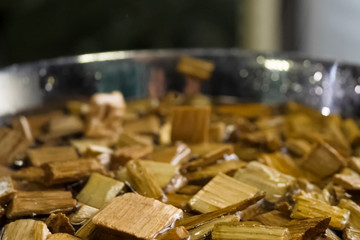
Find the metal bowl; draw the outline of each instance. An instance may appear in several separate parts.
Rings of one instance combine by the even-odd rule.
[[[90,54],[46,60],[33,63],[9,66],[0,70],[0,119],[16,114],[22,111],[60,100],[83,96],[88,96],[96,92],[106,92],[114,90],[121,90],[126,98],[142,98],[152,96],[162,97],[167,91],[184,91],[184,76],[176,72],[176,65],[180,56],[184,55],[211,60],[215,63],[216,68],[211,79],[203,84],[202,89],[204,94],[231,101],[244,102],[264,102],[270,104],[282,103],[288,101],[294,101],[308,105],[318,109],[325,115],[332,113],[339,113],[345,116],[360,116],[360,66],[332,61],[315,59],[295,54],[285,53],[278,54],[253,52],[234,49],[192,49],[187,50],[118,51]]]

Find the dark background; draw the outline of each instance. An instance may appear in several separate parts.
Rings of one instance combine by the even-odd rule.
[[[242,48],[244,34],[239,29],[239,24],[243,24],[246,7],[244,1],[232,0],[221,1],[217,0],[157,0],[153,1],[143,0],[90,0],[86,1],[72,0],[0,0],[0,66],[49,58],[86,53],[117,50],[167,48],[214,47],[237,47]],[[292,5],[291,1],[283,1],[283,17],[287,19],[283,25],[285,32],[282,36],[285,40],[283,44],[285,50],[294,49],[292,29],[293,22]]]

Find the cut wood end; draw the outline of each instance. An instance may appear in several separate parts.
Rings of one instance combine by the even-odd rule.
[[[41,221],[37,221],[30,219],[21,219],[10,223],[5,226],[4,231],[3,238],[1,239],[8,240],[46,240],[49,235],[51,234],[47,227],[45,223]]]

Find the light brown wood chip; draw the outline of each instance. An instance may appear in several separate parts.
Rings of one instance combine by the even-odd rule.
[[[131,236],[143,239],[150,239],[155,237],[160,231],[169,226],[177,219],[182,217],[183,211],[170,205],[165,204],[151,198],[144,197],[140,195],[132,193],[127,193],[112,200],[105,208],[95,215],[92,221],[96,226],[108,231],[119,236]]]
[[[51,234],[47,227],[45,223],[41,221],[37,221],[30,219],[21,219],[10,223],[6,225],[4,229],[4,233],[2,239],[5,240],[46,240],[49,235]]]
[[[65,161],[72,161],[78,159],[78,156],[74,148],[69,146],[59,146],[57,147],[45,147],[34,149],[28,149],[27,153],[28,153],[29,158],[32,165],[37,167],[41,166],[46,163]]]

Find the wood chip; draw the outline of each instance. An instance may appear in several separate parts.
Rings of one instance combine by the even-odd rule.
[[[15,172],[11,175],[13,179],[26,180],[31,182],[44,183],[45,172],[44,171],[41,167],[26,167],[28,168],[23,168]]]
[[[31,216],[38,215],[45,215],[57,212],[66,212],[70,211],[74,208],[76,204],[76,200],[72,198],[71,192],[65,191],[34,191],[32,192],[17,192],[16,195],[10,203],[9,207],[8,205],[6,216],[11,219],[19,217]]]
[[[31,131],[30,125],[26,117],[22,116],[19,117],[14,119],[12,122],[13,129],[19,131],[17,132],[21,132],[23,137],[27,138],[26,139],[30,144],[33,143],[34,140],[33,135]]]
[[[28,116],[27,119],[28,122],[31,130],[31,132],[34,138],[36,138],[44,133],[43,129],[46,124],[52,119],[54,119],[62,116],[65,114],[61,111],[60,111],[54,110],[56,111],[51,111],[43,114],[39,114]]]
[[[311,149],[311,144],[305,140],[303,139],[302,139],[288,138],[285,143],[285,147],[293,154],[297,156],[301,157],[308,153]]]
[[[351,144],[358,144],[360,139],[360,130],[354,119],[346,119],[343,121],[341,126],[344,133],[344,134]]]
[[[24,152],[29,145],[30,144],[22,135],[22,133],[15,130],[10,129],[6,127],[1,127],[0,130],[0,164],[10,166],[13,162],[13,161],[17,154]]]
[[[68,115],[68,116],[65,115],[63,116],[51,119],[48,123],[46,128],[47,132],[38,137],[38,139],[45,142],[54,139],[83,132],[84,130],[84,123],[79,117],[75,116]]]
[[[29,157],[30,161],[33,166],[39,167],[46,163],[56,162],[67,161],[72,161],[78,159],[78,156],[74,148],[69,146],[59,146],[57,147],[43,147],[35,149],[28,149],[27,153]]]
[[[265,194],[256,194],[256,195],[252,197],[236,203],[227,207],[219,209],[215,211],[198,215],[196,215],[182,219],[176,222],[176,226],[183,226],[188,230],[192,229],[201,225],[213,219],[221,216],[233,214],[239,211],[241,211],[256,203],[262,199],[263,199],[264,195]]]
[[[269,212],[261,214],[255,217],[254,219],[260,222],[265,225],[272,226],[281,226],[283,227],[287,225],[290,221],[289,215],[279,211],[275,210]]]
[[[198,180],[211,178],[215,176],[219,173],[221,172],[223,173],[227,173],[238,169],[246,166],[247,163],[243,161],[231,160],[229,161],[224,161],[217,164],[211,165],[201,170],[195,171],[196,172],[191,172],[185,175],[188,181],[196,181]]]
[[[55,233],[57,234],[52,234],[45,240],[82,240],[79,238],[66,233]]]
[[[204,239],[208,236],[209,236],[215,225],[215,224],[222,223],[227,223],[238,222],[240,221],[240,217],[235,215],[229,215],[225,216],[213,219],[200,226],[193,229],[189,231],[189,233],[191,237],[190,239],[193,240],[197,240]]]
[[[176,240],[188,240],[190,236],[189,232],[183,227],[181,226],[179,227],[173,228],[169,230],[164,233],[160,234],[155,238],[158,240],[169,240],[167,239]]]
[[[209,142],[216,142],[220,143],[224,140],[226,132],[226,124],[223,122],[217,122],[213,123],[210,123],[209,132]]]
[[[171,133],[171,138],[172,142],[181,141],[188,143],[202,143],[208,141],[210,111],[210,107],[198,107],[183,106],[179,107],[176,107],[173,112],[172,120]]]
[[[165,203],[170,204],[178,208],[185,210],[190,210],[188,203],[192,196],[181,194],[169,194],[166,196],[166,200]]]
[[[116,197],[116,195],[124,188],[124,183],[97,173],[92,173],[86,185],[77,196],[76,198],[81,202],[96,208],[100,208],[104,206],[104,204],[108,202],[112,199]]]
[[[87,121],[85,135],[88,137],[103,137],[115,135],[122,129],[122,120],[125,113],[126,104],[122,94],[115,91],[111,93],[99,93],[95,94],[91,97],[90,104],[90,110],[87,116]]]
[[[220,173],[215,177],[207,184],[191,199],[189,203],[192,209],[197,211],[203,213],[211,212],[219,209],[224,208],[253,196],[258,192],[258,189],[237,180],[226,175],[222,173]]]
[[[178,194],[193,195],[194,195],[202,188],[201,186],[193,185],[185,185],[185,186],[181,188],[178,190],[177,191]]]
[[[162,188],[166,187],[170,182],[173,177],[177,174],[179,174],[179,168],[176,166],[172,165],[168,163],[152,161],[148,160],[139,160],[140,164],[148,171],[152,174],[153,174],[160,186]]]
[[[328,229],[326,231],[326,235],[324,239],[329,240],[341,240],[332,230]]]
[[[5,240],[46,240],[49,235],[51,235],[51,234],[47,227],[45,223],[41,221],[37,221],[30,219],[21,219],[10,223],[5,226],[3,235],[2,239]]]
[[[178,218],[182,217],[182,211],[170,205],[165,204],[153,199],[144,197],[140,195],[132,193],[128,193],[116,198],[112,201],[91,220],[96,226],[119,236],[120,237],[126,237],[131,236],[143,239],[147,239],[154,238],[160,231],[169,226]]]
[[[203,167],[213,164],[217,161],[220,160],[225,159],[234,152],[233,146],[229,144],[218,144],[210,143],[208,144],[203,144],[191,145],[192,154],[200,156],[199,157],[199,158],[193,161],[183,164],[182,168],[191,171],[199,170],[197,169]]]
[[[99,210],[99,209],[83,204],[85,205],[81,205],[77,211],[73,214],[70,216],[70,220],[73,225],[79,225],[84,223],[95,215]]]
[[[126,164],[126,168],[130,178],[130,182],[132,187],[140,194],[145,196],[148,197],[154,198],[159,200],[163,199],[164,194],[159,183],[157,181],[154,175],[147,170],[138,160],[131,160]]]
[[[56,214],[52,213],[46,220],[45,222],[48,227],[52,233],[65,233],[72,234],[72,236],[75,232],[75,230],[74,228],[71,224],[69,219],[66,215],[62,213],[58,213]]]
[[[71,139],[70,142],[71,146],[72,146],[82,155],[85,153],[88,148],[89,147],[93,145],[97,146],[101,146],[106,147],[116,142],[114,140],[110,138],[83,138],[81,139]]]
[[[295,177],[299,177],[303,175],[302,171],[300,169],[293,159],[288,155],[280,152],[274,152],[276,153],[262,154],[260,155],[258,159],[259,161],[264,163],[270,167],[275,169],[282,173]]]
[[[116,146],[118,148],[120,148],[128,146],[133,146],[137,145],[146,147],[148,146],[152,146],[153,144],[153,136],[141,135],[137,134],[125,133],[124,132],[120,134],[117,139]]]
[[[360,206],[351,200],[347,199],[341,199],[339,205],[338,203],[338,207],[349,210],[350,212],[349,224],[354,228],[359,229],[360,229]]]
[[[261,146],[259,147],[263,146],[267,149],[271,151],[279,151],[281,148],[283,144],[280,131],[276,129],[265,129],[267,130],[262,130],[253,132],[245,133],[241,134],[241,135],[240,139],[252,145]]]
[[[343,167],[347,165],[346,160],[332,147],[324,141],[319,141],[314,145],[309,153],[305,155],[301,163],[302,167],[321,178],[324,178],[333,174],[339,170]]]
[[[290,239],[288,230],[286,228],[275,226],[269,226],[253,224],[239,223],[217,223],[214,227],[212,234],[212,240],[230,240],[237,239],[258,240],[262,239],[267,240],[286,240]]]
[[[215,67],[213,63],[212,62],[200,59],[192,58],[185,56],[181,57],[177,65],[177,71],[181,73],[195,78],[196,79],[202,80],[206,80],[210,78],[213,71]]]
[[[319,217],[332,217],[329,225],[333,228],[337,230],[343,230],[348,222],[349,221],[350,211],[335,206],[331,206],[324,202],[313,198],[302,196],[296,196],[295,205],[291,214],[291,218],[300,219],[312,218]]]
[[[116,150],[115,151],[111,158],[111,168],[117,170],[119,166],[123,166],[129,161],[133,159],[140,159],[145,157],[150,154],[153,150],[153,146],[145,146],[135,145],[133,146],[123,147]]]
[[[289,223],[288,223],[286,227],[287,227],[290,233],[291,238],[289,239],[295,240],[310,239],[314,239],[324,234],[325,233],[330,222],[330,217],[326,218],[323,218],[319,217],[321,218],[316,218],[301,220],[293,220]]]
[[[291,176],[282,173],[273,168],[271,168],[265,165],[255,161],[251,161],[245,168],[238,169],[234,176],[234,178],[244,183],[246,183],[256,188],[266,192],[265,199],[270,202],[275,203],[283,196],[287,193],[291,186],[295,185],[295,179]]]
[[[43,169],[45,170],[45,184],[48,185],[60,184],[72,182],[79,180],[84,179],[90,176],[90,174],[96,172],[100,173],[104,173],[105,171],[104,167],[95,159],[77,159],[79,160],[57,162],[53,162],[43,165]]]
[[[6,176],[4,177],[0,177],[0,206],[9,202],[15,195],[16,191],[14,188],[14,186],[11,177]]]
[[[360,190],[360,175],[354,171],[348,168],[346,168],[342,170],[341,173],[337,174],[334,175],[333,178],[334,183],[341,185],[344,189],[349,190]]]
[[[160,122],[158,117],[150,115],[150,116],[126,123],[125,123],[123,127],[125,132],[127,133],[144,134],[151,134],[158,135],[160,130]]]
[[[172,165],[179,165],[186,162],[189,159],[191,151],[189,147],[186,144],[179,142],[172,147],[169,147],[163,148],[159,150],[154,149],[154,151],[151,155],[151,159],[155,161],[169,163]]]
[[[343,231],[343,239],[346,240],[355,240],[360,239],[360,230],[358,229],[356,229],[349,227],[344,230],[346,231]]]

